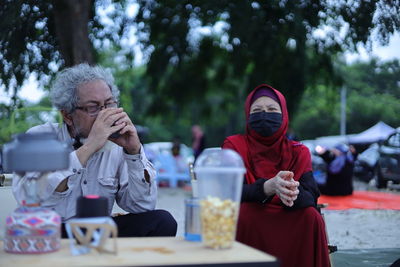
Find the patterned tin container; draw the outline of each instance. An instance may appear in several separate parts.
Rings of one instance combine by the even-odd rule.
[[[45,253],[57,251],[60,247],[61,235],[61,218],[57,213],[49,209],[38,207],[27,207],[23,206],[16,209],[11,215],[6,218],[6,228],[4,242],[4,250],[9,253],[32,254]]]

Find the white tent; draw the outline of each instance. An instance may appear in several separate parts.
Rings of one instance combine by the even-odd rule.
[[[348,142],[351,144],[364,144],[373,143],[384,140],[391,134],[395,131],[395,129],[381,121],[379,121],[379,122],[370,128],[358,134],[352,136],[348,138]]]
[[[325,136],[316,138],[315,142],[317,146],[318,145],[322,146],[326,148],[332,148],[336,145],[340,144],[341,143],[348,143],[348,139],[352,136],[355,136],[353,135],[336,135],[334,136]]]

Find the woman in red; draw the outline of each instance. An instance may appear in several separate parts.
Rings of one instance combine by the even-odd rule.
[[[288,127],[288,115],[285,98],[280,92],[267,85],[263,84],[254,89],[248,96],[245,103],[246,125],[246,134],[230,136],[225,139],[222,147],[233,149],[241,155],[247,170],[244,181],[237,233],[237,240],[248,245],[266,252],[275,256],[280,260],[283,267],[296,266],[305,267],[318,266],[325,267],[330,265],[324,221],[316,208],[319,192],[312,173],[310,152],[303,144],[287,139],[286,134]]]

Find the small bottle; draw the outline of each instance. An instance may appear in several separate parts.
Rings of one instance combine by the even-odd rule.
[[[192,197],[185,200],[185,239],[189,241],[201,241],[200,213],[200,209],[198,196],[197,181],[196,176],[194,171],[194,167],[193,163],[189,163],[189,172],[191,179],[192,193]]]
[[[189,165],[189,171],[191,179],[192,180],[197,180],[196,177],[195,173],[194,172],[194,166],[192,162],[190,162]]]
[[[193,198],[197,198],[198,197],[198,193],[197,180],[194,170],[194,168],[193,163],[189,163],[189,171],[191,179],[192,193]]]
[[[185,240],[190,241],[201,241],[201,229],[200,210],[199,199],[197,198],[191,197],[193,198],[189,198],[185,199]]]

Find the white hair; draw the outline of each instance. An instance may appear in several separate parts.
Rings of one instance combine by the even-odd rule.
[[[59,73],[57,75],[51,88],[50,95],[51,101],[54,106],[60,110],[63,110],[69,113],[73,112],[77,105],[78,100],[77,89],[82,84],[97,80],[102,80],[108,85],[115,100],[118,100],[119,91],[114,82],[114,79],[110,71],[100,66],[89,66],[86,62],[63,70]]]

